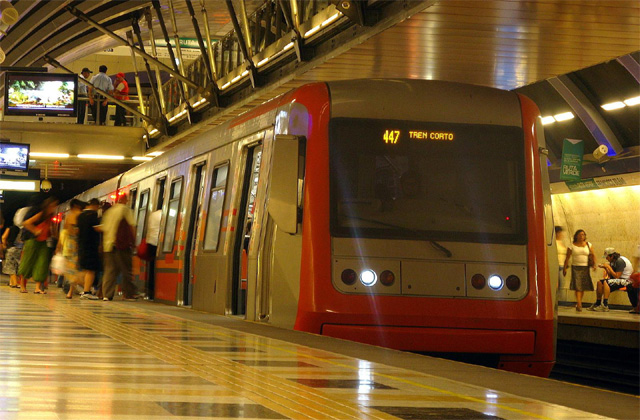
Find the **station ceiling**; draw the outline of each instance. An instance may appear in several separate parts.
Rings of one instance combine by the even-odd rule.
[[[280,82],[253,89],[243,89],[243,100],[219,112],[211,113],[199,123],[179,131],[177,135],[165,139],[154,149],[167,149],[292,88],[308,82],[377,77],[435,79],[462,82],[518,91],[532,98],[540,108],[543,116],[552,116],[571,111],[576,117],[544,126],[553,165],[560,156],[563,138],[585,139],[585,150],[588,154],[605,141],[617,156],[638,156],[640,107],[632,105],[610,111],[602,110],[601,105],[639,96],[640,2],[621,0],[522,0],[470,1],[444,0],[401,2],[417,11],[410,18],[396,22],[387,29],[362,35],[347,49],[337,47],[334,54],[326,54],[298,68]],[[45,53],[66,65],[86,56],[117,45],[115,41],[76,17],[65,8],[71,5],[121,36],[131,28],[132,17],[153,4],[149,1],[77,1],[13,0],[20,17],[0,40],[0,46],[6,56],[3,66],[45,66]],[[205,4],[213,37],[222,37],[233,28],[225,1],[206,0]],[[195,34],[185,1],[177,0],[173,2],[179,36],[193,38]],[[171,34],[173,30],[168,0],[160,0],[159,4]],[[263,0],[251,1],[245,2],[248,15],[264,4]],[[80,162],[74,176],[91,175]],[[149,39],[145,25],[141,25],[143,39]],[[192,5],[199,11],[201,2],[192,1]],[[240,0],[233,2],[239,11]]]

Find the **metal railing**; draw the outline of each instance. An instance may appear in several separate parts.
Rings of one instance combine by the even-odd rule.
[[[83,121],[78,121],[79,124],[96,124],[96,117],[93,113],[92,107],[89,103],[89,98],[85,96],[78,98],[78,108],[84,107],[84,117]],[[130,113],[125,113],[125,126],[138,127],[143,126],[143,121],[135,115],[131,115]],[[121,101],[126,104],[127,104],[133,108],[137,108],[139,110],[139,95],[128,95],[130,99]],[[144,95],[143,93],[142,98],[145,105],[148,110],[153,99],[148,95]],[[103,106],[101,100],[96,100],[96,114],[100,115],[101,107]],[[116,114],[107,111],[107,118],[106,125],[111,125],[110,122],[111,116]],[[110,102],[107,106],[114,106],[114,104]]]
[[[236,79],[246,76],[251,67],[259,67],[269,59],[268,50],[281,44],[279,49],[275,49],[274,53],[286,51],[293,48],[291,41],[305,36],[300,29],[308,22],[331,6],[334,17],[337,13],[329,0],[293,1],[269,0],[245,20],[244,18],[240,38],[234,29],[213,45],[213,57],[214,77],[219,89],[223,90],[231,84],[232,76]],[[186,108],[181,92],[178,79],[172,78],[162,86],[165,102],[167,118]],[[201,56],[185,67],[185,76],[204,89],[210,84],[204,56]],[[193,87],[188,87],[186,96],[190,99],[191,105],[198,100],[198,90]],[[152,100],[150,117],[161,114],[158,105]],[[246,44],[251,60],[247,61],[242,51],[242,41]]]

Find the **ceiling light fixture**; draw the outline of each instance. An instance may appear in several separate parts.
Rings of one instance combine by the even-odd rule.
[[[91,159],[112,160],[124,160],[125,158],[124,156],[110,155],[88,154],[78,154],[78,158],[83,159]]]
[[[632,106],[640,104],[640,96],[636,96],[636,97],[629,98],[623,101],[628,106]]]
[[[65,153],[57,153],[37,152],[30,152],[29,156],[33,157],[50,158],[69,158],[70,156],[69,154]]]
[[[148,161],[152,160],[152,157],[137,156],[133,156],[132,159],[136,161]]]
[[[616,102],[609,103],[601,105],[602,108],[608,111],[622,108],[626,107],[625,103],[624,103],[620,101],[616,101]]]
[[[574,118],[574,114],[571,112],[566,112],[564,113],[558,114],[554,116],[554,119],[559,122],[572,119]]]
[[[541,123],[544,125],[550,124],[555,122],[555,120],[553,116],[546,116],[544,117],[540,117],[541,119]]]

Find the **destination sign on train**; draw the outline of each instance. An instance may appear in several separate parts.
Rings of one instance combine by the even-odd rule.
[[[387,144],[397,144],[401,137],[416,141],[453,141],[455,138],[455,134],[449,131],[425,130],[406,130],[408,131],[400,130],[386,129],[383,134],[383,141]]]

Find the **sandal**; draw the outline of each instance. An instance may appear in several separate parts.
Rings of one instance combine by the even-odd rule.
[[[20,290],[20,293],[28,293],[28,290],[24,289],[26,290]]]
[[[47,292],[42,290],[36,290],[35,289],[34,294],[43,294],[41,295],[47,294]]]

